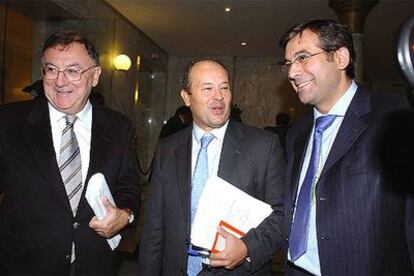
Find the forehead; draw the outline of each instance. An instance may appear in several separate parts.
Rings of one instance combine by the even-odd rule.
[[[287,43],[285,52],[285,56],[287,57],[291,57],[300,52],[304,52],[306,51],[308,52],[316,49],[320,49],[320,47],[319,38],[317,34],[307,29],[302,32],[296,35]]]
[[[220,78],[226,80],[224,81],[228,81],[228,75],[225,69],[219,64],[215,62],[211,61],[202,61],[200,62],[195,64],[191,69],[189,73],[189,78],[193,81],[202,81],[203,79],[216,78]]]
[[[84,45],[76,42],[74,42],[67,45],[57,45],[49,48],[44,51],[43,57],[44,61],[48,62],[59,61],[68,61],[82,63],[87,63],[93,60],[88,54],[86,49]]]

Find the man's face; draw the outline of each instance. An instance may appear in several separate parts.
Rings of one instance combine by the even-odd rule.
[[[315,107],[322,113],[327,113],[343,93],[342,88],[345,75],[342,64],[338,68],[337,55],[336,51],[329,53],[322,50],[319,46],[319,39],[316,34],[308,30],[304,30],[302,34],[298,34],[289,41],[286,47],[285,54],[285,59],[290,62],[297,60],[298,62],[292,63],[288,74],[289,80],[296,92],[299,98],[302,103],[311,105]]]
[[[186,105],[189,106],[192,112],[194,122],[205,131],[211,131],[212,129],[221,127],[226,123],[230,115],[230,105],[232,96],[231,93],[228,75],[224,68],[218,64],[212,61],[201,61],[192,67],[189,75],[190,85],[189,92],[182,90],[181,95]]]
[[[101,67],[94,67],[83,73],[80,80],[76,81],[69,81],[63,72],[59,72],[57,78],[52,80],[44,78],[43,83],[45,94],[48,100],[54,107],[56,109],[66,114],[76,114],[84,108],[92,88],[98,84],[99,78],[101,71]],[[69,70],[76,70],[77,72],[81,72],[95,65],[94,61],[88,54],[83,44],[74,42],[66,46],[58,45],[52,48],[48,48],[43,55],[43,66],[48,66],[48,68],[54,68],[60,71]]]

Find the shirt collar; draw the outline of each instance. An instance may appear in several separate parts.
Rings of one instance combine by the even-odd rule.
[[[74,114],[78,117],[77,121],[78,121],[82,124],[87,124],[91,116],[88,116],[91,114],[92,110],[92,106],[88,100],[86,104],[82,110],[76,114]],[[51,121],[55,121],[58,122],[62,120],[66,114],[55,109],[52,104],[48,103],[50,117]]]
[[[222,126],[218,128],[215,128],[208,133],[210,133],[218,140],[221,142],[223,142],[226,130],[228,126],[229,120],[227,120],[227,122]],[[194,122],[193,125],[193,135],[198,144],[200,144],[200,141],[206,132],[202,129]]]
[[[358,87],[356,83],[352,80],[351,84],[350,86],[340,98],[326,115],[334,115],[338,117],[344,117],[347,110],[355,94]],[[321,116],[324,116],[324,114],[321,114],[315,107],[314,110],[314,117],[315,119]]]

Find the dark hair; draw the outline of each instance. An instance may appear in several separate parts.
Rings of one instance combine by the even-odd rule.
[[[215,63],[221,66],[226,72],[228,75],[228,71],[226,67],[222,63],[217,60],[210,58],[197,58],[188,63],[184,71],[181,76],[181,83],[182,89],[188,92],[189,92],[190,87],[191,85],[189,77],[191,70],[193,67],[195,65],[200,62],[207,61]]]
[[[98,51],[91,41],[84,36],[78,32],[71,30],[61,30],[52,34],[46,39],[43,47],[42,54],[48,49],[57,46],[61,46],[65,47],[72,43],[79,43],[85,46],[86,49],[89,56],[92,58],[96,65],[99,65],[99,56]]]
[[[327,52],[334,51],[342,47],[347,48],[350,54],[350,61],[346,69],[346,73],[350,78],[354,78],[355,74],[354,63],[356,59],[356,55],[353,43],[352,35],[349,30],[346,26],[335,21],[331,20],[316,19],[299,24],[295,26],[286,32],[279,41],[279,45],[284,48],[286,48],[286,46],[291,39],[297,35],[301,35],[304,30],[309,30],[314,33],[319,37],[320,48]]]

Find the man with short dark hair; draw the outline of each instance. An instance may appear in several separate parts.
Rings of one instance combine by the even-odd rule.
[[[132,129],[131,122],[121,114],[98,105],[92,105],[88,100],[91,91],[98,83],[101,72],[97,50],[88,39],[75,32],[69,31],[62,31],[53,34],[47,39],[44,46],[41,64],[45,97],[38,97],[31,101],[16,103],[0,106],[0,190],[4,195],[0,205],[0,275],[114,275],[116,271],[115,254],[106,241],[122,231],[122,236],[134,221],[133,214],[138,214],[140,206],[138,176],[132,145]],[[103,173],[115,201],[116,207],[111,204],[107,198],[102,198],[106,216],[98,221],[85,196],[89,179],[96,173]]]
[[[285,62],[283,67],[301,102],[313,106],[313,112],[293,125],[288,132],[286,149],[287,159],[287,174],[285,192],[285,219],[287,264],[285,270],[286,274],[303,275],[371,275],[412,274],[414,257],[413,195],[401,190],[398,183],[388,177],[383,167],[387,158],[382,153],[383,134],[387,119],[395,110],[409,108],[403,97],[370,91],[353,81],[355,54],[352,37],[346,26],[331,20],[312,20],[293,27],[282,37],[280,44],[285,50]]]
[[[139,275],[196,275],[200,272],[204,273],[241,275],[246,274],[270,274],[270,262],[273,254],[281,243],[281,233],[284,166],[283,154],[277,137],[268,132],[244,125],[229,118],[232,96],[228,74],[224,66],[214,60],[202,59],[189,64],[183,76],[183,85],[181,95],[186,105],[190,107],[194,121],[193,126],[180,131],[160,140],[154,158],[149,197],[146,205],[144,217],[144,226],[139,249]],[[199,167],[204,168],[204,177],[217,175],[250,195],[271,205],[274,212],[256,228],[251,230],[240,239],[220,228],[219,232],[226,240],[225,249],[218,253],[212,253],[208,259],[193,254],[190,248],[190,232],[192,220],[197,210],[199,197],[204,183]]]

